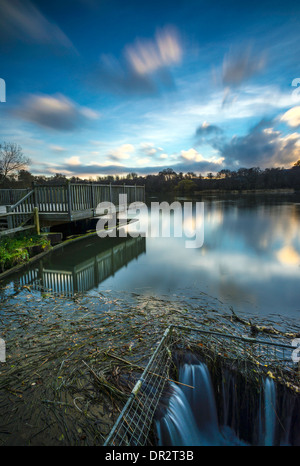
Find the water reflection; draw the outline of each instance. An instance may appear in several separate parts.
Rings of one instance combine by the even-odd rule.
[[[232,196],[199,198],[204,204],[204,241],[202,247],[192,249],[186,248],[186,241],[193,238],[191,234],[195,228],[195,208],[184,218],[177,213],[171,213],[171,234],[169,238],[162,237],[155,231],[156,237],[116,238],[96,239],[64,248],[60,253],[53,254],[39,265],[31,268],[18,282],[18,286],[38,280],[46,287],[58,291],[65,290],[70,294],[79,291],[87,291],[96,288],[144,292],[152,295],[167,294],[171,296],[180,294],[196,300],[203,293],[218,299],[227,306],[233,306],[235,311],[248,315],[255,314],[277,314],[296,317],[300,315],[300,294],[299,290],[300,272],[300,195],[281,197],[275,195],[268,197],[251,195],[243,197]],[[177,237],[173,234],[176,223],[185,221],[182,237]],[[140,231],[147,227],[147,218],[141,218]],[[161,215],[159,229],[166,224],[166,219]]]
[[[203,291],[234,307],[238,311],[250,314],[266,313],[291,314],[299,317],[300,241],[300,213],[299,196],[293,199],[274,196],[270,198],[261,197],[253,198],[249,196],[245,198],[218,198],[200,199],[205,202],[204,221],[204,243],[201,248],[189,250],[184,247],[184,238],[147,238],[147,281],[157,288],[173,293],[181,289],[197,296],[197,292]],[[183,219],[174,218],[175,222]],[[142,286],[141,279],[138,286]]]
[[[135,238],[109,238],[104,241],[100,240],[97,236],[92,239],[85,240],[72,246],[67,246],[53,254],[48,258],[39,262],[39,264],[20,275],[14,281],[14,287],[15,291],[29,284],[34,289],[67,296],[72,296],[76,293],[82,293],[98,287],[98,285],[109,277],[112,276],[142,254],[146,252],[146,247],[145,238],[141,237]]]

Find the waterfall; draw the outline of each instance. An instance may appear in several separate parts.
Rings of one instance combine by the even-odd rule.
[[[219,429],[218,417],[213,387],[208,369],[206,365],[202,363],[197,364],[185,364],[180,368],[179,375],[179,380],[184,384],[196,387],[192,388],[171,383],[171,394],[166,412],[158,419],[156,419],[156,427],[158,439],[158,445],[194,446],[199,445],[207,446],[236,445],[241,445],[246,444],[238,439],[230,428]]]
[[[237,374],[226,370],[223,374],[224,378],[213,385],[207,365],[194,359],[192,363],[184,364],[179,367],[179,382],[186,385],[170,383],[170,392],[165,400],[161,403],[155,418],[155,425],[159,446],[190,446],[255,445],[300,445],[300,398],[281,387],[280,391],[272,379],[267,377],[262,383],[261,390],[257,390],[257,386],[252,386],[246,380],[244,384],[237,378]],[[218,415],[217,405],[220,410],[220,419]]]
[[[266,378],[264,385],[264,411],[265,425],[264,446],[273,446],[274,444],[275,433],[276,417],[276,394],[274,381],[270,378]]]

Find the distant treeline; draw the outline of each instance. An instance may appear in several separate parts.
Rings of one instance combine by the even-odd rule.
[[[171,168],[165,169],[156,174],[140,176],[135,173],[130,173],[124,177],[110,175],[99,177],[95,180],[76,177],[67,178],[65,175],[58,173],[50,177],[42,176],[35,176],[26,170],[20,170],[17,174],[13,174],[7,177],[1,184],[1,188],[30,188],[33,183],[42,184],[63,184],[69,182],[88,183],[95,181],[105,184],[109,183],[116,184],[130,184],[145,185],[146,192],[150,193],[165,192],[188,193],[190,194],[196,191],[209,190],[222,190],[226,191],[239,190],[288,189],[300,190],[300,159],[291,169],[277,168],[271,168],[261,169],[257,167],[247,168],[241,168],[236,171],[226,170],[222,170],[216,174],[209,173],[205,176],[191,172],[185,174],[176,172]]]

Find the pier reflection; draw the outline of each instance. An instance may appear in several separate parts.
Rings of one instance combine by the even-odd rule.
[[[146,252],[146,241],[144,237],[130,238],[106,238],[101,240],[97,237],[89,240],[80,241],[71,246],[66,246],[38,263],[36,267],[32,267],[17,278],[14,283],[15,291],[29,284],[33,289],[60,295],[71,296],[77,293],[83,293],[97,287],[102,282],[114,274],[122,268],[127,266],[127,264]]]

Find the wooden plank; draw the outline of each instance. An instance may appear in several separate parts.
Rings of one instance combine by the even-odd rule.
[[[0,236],[7,235],[21,231],[23,231],[31,229],[35,229],[35,225],[29,225],[31,226],[19,227],[18,227],[1,231],[0,232]]]

